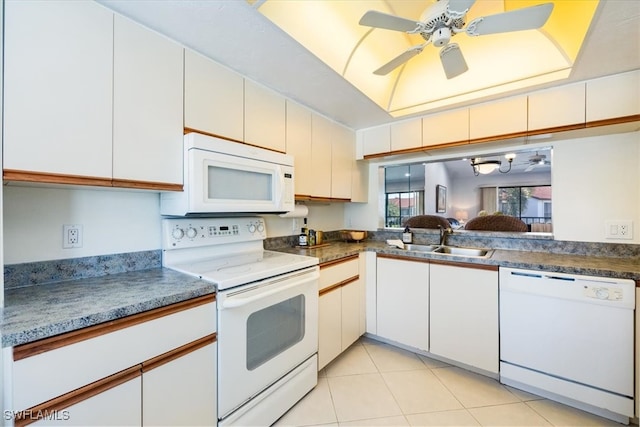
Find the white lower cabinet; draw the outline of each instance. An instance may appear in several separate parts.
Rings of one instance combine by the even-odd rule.
[[[388,257],[379,254],[377,258],[377,297],[376,311],[377,335],[383,338],[424,351],[428,351],[429,347],[429,262],[414,261]]]
[[[341,260],[321,265],[319,285],[318,366],[319,370],[323,368],[359,338],[363,334],[361,317],[363,302],[362,283],[359,278],[359,259],[358,255]]]
[[[9,364],[12,374],[11,394],[12,410],[24,416],[15,420],[17,426],[36,422],[40,425],[216,425],[216,313],[214,295],[209,295],[18,346],[13,348],[13,361]]]
[[[498,310],[498,270],[493,268],[488,269],[469,266],[464,267],[431,263],[430,271],[430,353],[492,373],[497,374],[499,369]]]

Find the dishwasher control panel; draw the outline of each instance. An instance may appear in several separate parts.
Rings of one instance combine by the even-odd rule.
[[[584,295],[589,298],[593,298],[603,300],[607,300],[618,301],[623,299],[623,290],[619,288],[602,286],[592,286],[584,285]]]

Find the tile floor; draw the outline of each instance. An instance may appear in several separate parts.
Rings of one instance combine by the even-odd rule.
[[[338,426],[622,426],[614,422],[502,385],[495,380],[367,338],[362,338],[319,373],[318,385],[294,407],[276,422],[274,426],[308,426],[315,425]]]

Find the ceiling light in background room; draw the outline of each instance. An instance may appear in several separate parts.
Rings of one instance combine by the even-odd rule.
[[[522,0],[446,0],[436,1],[352,0],[313,0],[299,1],[265,0],[254,4],[255,8],[366,95],[393,117],[416,114],[506,93],[567,78],[571,71],[600,1],[595,0],[550,1]],[[455,55],[441,59],[440,48],[431,45],[423,47],[425,40],[418,34],[359,25],[360,21],[369,10],[396,16],[418,23],[426,12],[445,8],[451,2],[469,5],[464,21],[470,24],[474,19],[537,6],[553,2],[553,11],[542,28],[472,37],[467,34],[451,34],[451,43],[458,45],[448,50]],[[382,75],[373,74],[403,52],[410,52],[408,61]],[[455,68],[455,76],[448,79],[443,68],[444,59]],[[459,55],[462,51],[464,56],[461,62]]]
[[[511,171],[512,163],[516,156],[516,153],[510,153],[505,155],[505,159],[507,160],[508,164],[508,168],[504,170],[502,168],[502,162],[499,160],[484,160],[480,158],[472,158],[470,163],[472,167],[475,176],[478,176],[480,174],[489,174],[496,170],[497,170],[501,173],[507,173]]]

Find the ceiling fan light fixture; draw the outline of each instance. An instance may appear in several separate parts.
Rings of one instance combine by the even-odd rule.
[[[480,174],[490,174],[501,166],[501,162],[497,160],[482,160],[475,158],[471,158],[471,165],[475,176],[478,176]]]

